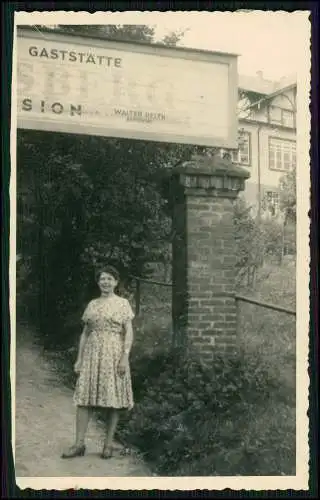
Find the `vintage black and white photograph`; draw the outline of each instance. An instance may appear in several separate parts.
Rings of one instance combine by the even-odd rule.
[[[308,489],[308,455],[309,195],[309,156],[310,24],[308,11],[238,11],[232,12],[124,12],[91,14],[70,12],[15,13],[12,92],[10,269],[13,449],[18,487],[57,489],[84,487],[95,489]]]

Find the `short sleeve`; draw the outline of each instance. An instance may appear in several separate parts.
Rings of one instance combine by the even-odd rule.
[[[133,312],[130,304],[128,300],[126,299],[125,298],[124,307],[124,318],[123,320],[124,322],[131,321],[134,317],[135,316]]]
[[[91,303],[90,301],[85,309],[81,319],[85,323],[90,319],[92,311],[92,300]]]

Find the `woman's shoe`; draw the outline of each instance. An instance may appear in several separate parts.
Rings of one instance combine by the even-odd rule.
[[[65,452],[61,455],[61,458],[72,458],[80,456],[84,456],[86,448],[85,445],[79,446],[73,445]]]
[[[108,446],[104,446],[103,450],[100,456],[104,459],[108,459],[112,457],[113,453],[113,451],[112,447]]]

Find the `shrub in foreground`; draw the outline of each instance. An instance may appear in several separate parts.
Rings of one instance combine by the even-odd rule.
[[[260,362],[256,356],[241,353],[235,358],[216,357],[212,368],[206,369],[192,360],[186,361],[169,352],[133,359],[132,366],[136,406],[132,413],[122,421],[119,433],[122,440],[139,449],[160,475],[267,475],[294,474],[295,455],[294,392],[292,395],[292,408],[276,398],[280,383]]]

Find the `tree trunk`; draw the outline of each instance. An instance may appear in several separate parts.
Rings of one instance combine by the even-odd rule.
[[[171,264],[169,261],[165,261],[163,264],[164,268],[164,282],[166,283],[170,282],[171,278],[170,274]]]
[[[141,284],[140,280],[137,279],[136,281],[136,285],[135,302],[135,312],[136,316],[139,316],[140,312],[141,296]]]

